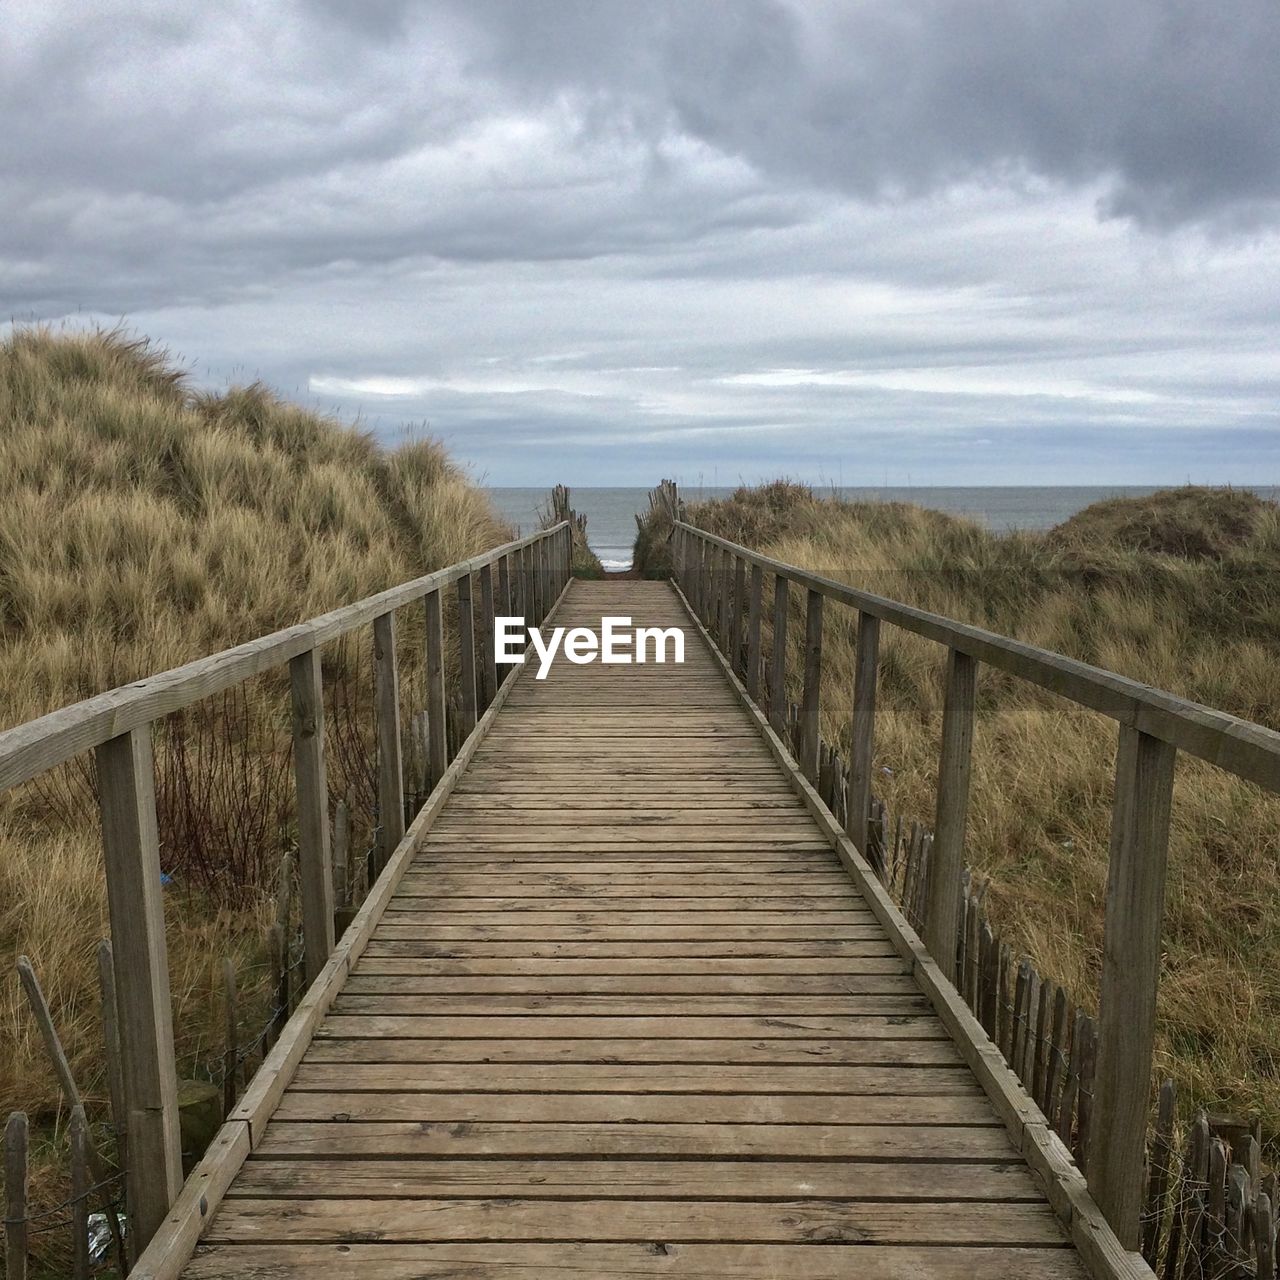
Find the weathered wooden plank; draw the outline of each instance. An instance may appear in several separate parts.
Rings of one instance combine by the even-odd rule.
[[[471,574],[458,579],[457,587],[458,644],[460,667],[460,701],[462,721],[461,732],[464,739],[474,728],[478,718],[478,692],[473,593],[473,580]]]
[[[246,1274],[278,1280],[322,1274],[332,1280],[365,1280],[374,1266],[381,1280],[486,1280],[562,1280],[563,1276],[628,1277],[671,1276],[676,1265],[683,1280],[775,1280],[781,1276],[800,1276],[808,1280],[848,1280],[852,1270],[861,1280],[971,1280],[976,1275],[1000,1276],[1001,1280],[1082,1280],[1085,1274],[1074,1254],[1060,1248],[924,1246],[828,1243],[795,1245],[682,1243],[588,1244],[573,1242],[504,1244],[487,1242],[476,1244],[433,1244],[249,1245],[201,1250],[189,1271],[194,1280],[241,1280]]]
[[[1139,1247],[1146,1134],[1167,863],[1167,851],[1176,749],[1172,745],[1124,725],[1119,740],[1109,866],[1095,1074],[1088,1159],[1089,1186],[1124,1248]]]
[[[599,995],[655,996],[660,994],[721,996],[910,994],[916,991],[909,973],[900,963],[895,972],[847,973],[828,975],[669,975],[550,975],[538,972],[527,976],[486,975],[454,977],[414,974],[393,974],[363,971],[349,975],[344,991],[351,995],[488,995],[511,994],[558,996]]]
[[[775,1198],[879,1199],[1026,1202],[1042,1201],[1042,1192],[1011,1150],[1009,1161],[924,1164],[919,1161],[849,1163],[845,1161],[708,1161],[440,1160],[259,1159],[250,1164],[231,1192],[237,1198],[411,1199],[532,1198],[570,1197],[591,1198],[693,1198],[713,1200]]]
[[[786,682],[786,660],[789,616],[789,584],[785,575],[775,575],[772,623],[768,715],[770,722],[778,734],[782,735],[785,729],[787,713]]]
[[[399,681],[394,614],[379,615],[374,622],[375,707],[377,735],[377,765],[380,844],[379,868],[384,865],[404,835],[404,800]]]
[[[120,1030],[131,1161],[127,1172],[132,1235],[141,1248],[155,1234],[179,1191],[182,1176],[173,1034],[150,727],[131,730],[98,746],[96,757],[107,891],[120,1021]]]
[[[307,983],[315,982],[332,951],[335,941],[328,791],[324,745],[324,718],[320,655],[314,648],[291,660],[290,666],[294,770],[297,802],[299,878]]]
[[[207,1238],[211,1241],[255,1241],[267,1233],[277,1241],[344,1242],[373,1232],[380,1241],[515,1239],[523,1241],[601,1240],[647,1242],[668,1237],[683,1241],[718,1241],[726,1238],[760,1243],[814,1241],[855,1243],[1061,1245],[1062,1230],[1046,1206],[1014,1203],[795,1200],[742,1203],[659,1199],[563,1201],[513,1198],[502,1200],[293,1200],[286,1216],[274,1200],[227,1199]]]
[[[4,1142],[5,1239],[6,1276],[11,1280],[26,1280],[28,1257],[29,1124],[25,1113],[17,1111],[10,1113],[6,1124]]]
[[[549,1016],[623,1016],[630,1013],[672,1017],[685,1016],[748,1015],[783,1017],[794,1015],[854,1015],[865,1014],[906,1015],[925,1012],[927,1006],[922,995],[796,996],[625,996],[415,995],[409,996],[342,993],[334,1002],[333,1011],[339,1014],[437,1014],[451,1016],[515,1015],[542,1012]]]
[[[879,621],[873,614],[859,613],[856,645],[850,763],[846,801],[846,829],[854,844],[864,856],[868,856],[867,825],[871,800],[874,745],[874,731],[879,655]]]
[[[432,590],[424,598],[428,743],[428,764],[429,786],[433,788],[439,783],[449,765],[448,753],[444,672],[444,649],[442,601],[439,590]]]
[[[495,1039],[372,1037],[341,1037],[322,1028],[307,1053],[307,1063],[452,1063],[689,1064],[793,1064],[812,1067],[816,1062],[830,1067],[919,1065],[954,1066],[961,1062],[954,1046],[942,1039],[799,1040],[795,1039],[703,1039],[689,1038],[656,1040],[586,1037],[560,1040],[535,1038],[519,1041]]]
[[[800,716],[800,734],[798,762],[802,770],[812,783],[817,781],[822,657],[822,597],[819,593],[810,591],[806,598],[805,644],[803,658],[802,697]]]
[[[515,1158],[612,1157],[757,1159],[916,1160],[921,1156],[918,1127],[874,1124],[814,1125],[595,1122],[589,1123],[550,1122],[534,1126],[517,1122],[480,1121],[465,1125],[392,1121],[359,1123],[275,1120],[256,1152],[264,1158],[324,1155],[329,1158],[406,1157],[429,1158]],[[1001,1126],[943,1126],[930,1133],[929,1162],[1007,1161],[1016,1154]]]
[[[797,1013],[783,1017],[757,1015],[683,1015],[679,1020],[667,1015],[600,1015],[587,1018],[551,1014],[513,1015],[332,1014],[324,1022],[323,1035],[374,1038],[503,1038],[524,1037],[551,1039],[580,1038],[629,1038],[659,1040],[716,1039],[828,1039],[832,1040],[907,1039],[946,1040],[947,1032],[931,1014],[810,1015]]]
[[[955,980],[955,943],[959,913],[960,876],[964,863],[964,845],[970,777],[976,689],[976,663],[969,655],[952,648],[948,655],[934,839],[930,857],[928,902],[924,934],[925,944],[949,979]]]

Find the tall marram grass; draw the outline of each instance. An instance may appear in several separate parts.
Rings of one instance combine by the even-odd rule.
[[[778,482],[691,507],[690,522],[786,562],[1087,661],[1271,727],[1280,729],[1280,508],[1243,491],[1190,489],[1097,504],[1047,534],[993,533],[972,522],[902,504],[846,503],[817,497],[804,486]],[[1280,1129],[1280,800],[1197,760],[1182,757],[1177,774],[1159,1020],[1158,1073],[1175,1077],[1186,1104],[1232,1114],[1259,1113],[1273,1147]],[[1087,1004],[1097,997],[1116,730],[1112,721],[986,668],[980,686],[967,849],[970,863],[991,881],[989,900],[999,924],[1050,975]],[[882,632],[881,692],[876,725],[875,787],[891,811],[932,825],[942,700],[940,646],[887,626]],[[853,669],[854,611],[830,607],[824,614],[823,736],[847,748]],[[792,652],[803,629],[793,591]]]
[[[434,441],[422,440],[386,452],[369,435],[284,401],[257,383],[218,394],[195,391],[162,350],[117,332],[64,332],[19,327],[0,342],[0,727],[10,727],[79,699],[291,624],[497,545],[510,532]],[[220,965],[225,954],[236,956],[247,1006],[265,991],[260,940],[281,852],[291,841],[287,679],[270,673],[156,727],[157,785],[167,903],[176,1032],[185,1071],[221,1049]],[[15,978],[14,957],[29,953],[44,984],[81,1088],[100,1106],[104,1091],[94,947],[107,930],[91,761],[82,759],[0,799],[0,1114],[21,1106],[39,1121],[60,1116],[56,1086]],[[331,786],[336,795],[369,793],[370,668],[366,644],[346,642],[325,649]],[[406,618],[405,655],[421,649]]]

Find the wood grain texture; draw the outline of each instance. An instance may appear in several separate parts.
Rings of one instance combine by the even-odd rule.
[[[143,1244],[156,1233],[179,1192],[182,1176],[173,1031],[155,800],[151,732],[137,728],[98,747],[96,754],[106,880],[117,995],[129,1142],[128,1192],[133,1239]]]
[[[299,881],[302,910],[306,981],[315,982],[332,951],[335,940],[330,834],[329,798],[325,756],[324,712],[319,651],[313,649],[297,656],[290,663],[294,771],[297,803]]]
[[[1082,1276],[1081,1268],[1039,1186],[902,957],[832,850],[832,839],[779,783],[779,769],[698,636],[682,668],[557,666],[547,681],[513,680],[499,719],[402,865],[395,889],[310,1034],[248,1162],[229,1188],[188,1275],[308,1275],[358,1256],[360,1276],[642,1274],[627,1259],[658,1259],[667,1274],[939,1277],[996,1266],[1002,1275]],[[597,627],[602,614],[629,614],[643,625],[688,625],[677,598],[665,583],[575,583],[558,622]],[[750,596],[715,565],[709,614],[731,637],[751,628]]]

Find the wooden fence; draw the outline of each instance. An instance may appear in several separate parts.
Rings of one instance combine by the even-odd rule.
[[[335,944],[335,906],[329,790],[325,762],[321,649],[326,644],[366,626],[373,628],[379,842],[371,872],[375,875],[405,835],[406,821],[395,616],[399,608],[421,604],[425,612],[427,705],[424,731],[429,785],[439,784],[454,755],[446,726],[444,592],[456,589],[460,736],[465,741],[501,683],[494,661],[494,615],[522,616],[529,625],[539,625],[570,578],[572,524],[562,523],[300,624],[68,707],[0,734],[0,789],[16,787],[86,751],[95,753],[110,924],[128,1157],[125,1184],[132,1247],[139,1253],[161,1225],[182,1184],[177,1088],[152,753],[153,724],[159,719],[268,670],[289,665],[304,982],[309,985],[325,966]],[[20,1138],[26,1123],[14,1120],[7,1139],[11,1187],[17,1188]],[[82,1214],[89,1195],[72,1198]],[[25,1251],[9,1237],[11,1256]]]
[[[984,663],[1116,720],[1118,736],[1098,1021],[1092,1035],[1092,1096],[1078,1095],[1089,1112],[1081,1155],[1090,1190],[1125,1249],[1140,1248],[1154,1029],[1174,766],[1178,750],[1200,758],[1280,794],[1280,734],[1073,659],[860,590],[767,557],[688,524],[672,499],[674,575],[753,698],[765,695],[769,720],[781,737],[790,734],[798,764],[817,788],[832,771],[818,731],[824,606],[829,601],[858,611],[854,688],[850,691],[851,749],[841,808],[849,839],[868,860],[876,858],[870,837],[876,694],[880,627],[892,624],[943,646],[945,691],[934,826],[909,891],[910,906],[927,948],[954,985],[962,988],[973,952],[962,884],[977,681]],[[794,714],[784,694],[791,589],[803,591],[802,696]],[[772,651],[764,654],[765,574],[772,574]],[[1026,988],[1011,999],[1024,1001],[1024,1021],[1031,1017]],[[1056,995],[1044,1015],[1051,1023],[1058,1015]],[[1032,1048],[1032,1071],[1043,1073],[1042,1060]],[[1045,1003],[1037,994],[1035,1019]]]

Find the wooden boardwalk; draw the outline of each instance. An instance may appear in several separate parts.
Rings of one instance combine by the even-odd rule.
[[[555,622],[597,626],[602,612],[688,630],[685,666],[575,666],[560,658],[545,682],[524,671],[416,856],[184,1273],[195,1280],[321,1276],[324,1280],[652,1276],[757,1278],[1082,1277],[1085,1273],[1060,1224],[937,1017],[766,746],[669,584],[575,582]]]

